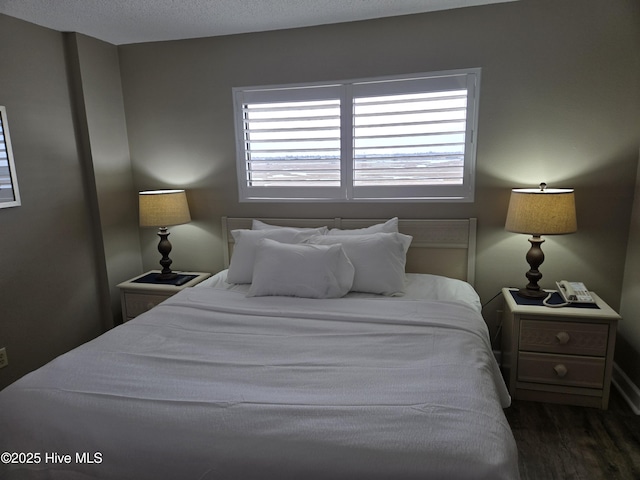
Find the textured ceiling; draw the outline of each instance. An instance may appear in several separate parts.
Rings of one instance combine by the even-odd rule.
[[[0,13],[21,19],[56,30],[78,32],[117,45],[135,43],[214,36],[345,22],[512,1],[516,0],[0,0]]]

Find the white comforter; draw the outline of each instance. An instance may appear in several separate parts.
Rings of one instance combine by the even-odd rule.
[[[199,479],[491,479],[518,479],[516,446],[502,410],[510,400],[491,352],[486,325],[476,310],[464,304],[436,301],[375,301],[360,299],[316,300],[275,297],[249,298],[238,292],[194,287],[181,292],[153,310],[64,355],[0,392],[0,452],[32,453],[40,458],[14,455],[8,463],[0,463],[0,478],[180,480]]]

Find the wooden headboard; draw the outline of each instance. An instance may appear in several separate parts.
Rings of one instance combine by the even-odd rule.
[[[464,280],[474,286],[475,279],[476,233],[477,220],[473,218],[467,219],[399,219],[399,231],[414,238],[407,254],[406,272],[411,273],[430,273]],[[302,228],[326,226],[330,228],[353,229],[365,227],[386,221],[378,219],[345,219],[341,218],[309,219],[255,218],[269,224]],[[222,217],[224,265],[226,269],[229,265],[234,241],[231,231],[237,229],[250,229],[252,225],[252,218]]]

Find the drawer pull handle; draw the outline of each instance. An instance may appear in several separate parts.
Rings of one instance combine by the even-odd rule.
[[[568,371],[565,365],[561,364],[559,364],[554,367],[554,370],[557,376],[561,378],[565,376],[566,375]]]
[[[557,334],[556,337],[559,342],[559,344],[564,345],[568,343],[570,339],[570,335],[566,332],[562,331]]]

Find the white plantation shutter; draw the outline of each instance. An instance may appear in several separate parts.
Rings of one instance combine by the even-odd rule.
[[[353,85],[353,197],[363,199],[392,198],[434,200],[471,200],[473,193],[473,170],[475,163],[475,147],[473,143],[476,118],[476,73],[435,75],[391,80],[360,82]]]
[[[308,186],[340,186],[340,103],[338,99],[326,101],[305,101],[276,104],[257,104],[245,105],[243,113],[245,120],[244,137],[246,161],[246,183],[255,186],[288,186],[303,183]]]
[[[5,107],[0,106],[0,208],[16,206],[20,206],[20,199],[17,182],[15,175],[15,168],[12,155],[11,144],[7,124]]]
[[[322,199],[339,197],[341,190],[341,107],[340,88],[334,85],[286,88],[235,90],[236,108],[236,124],[238,160],[238,176],[241,199]]]
[[[1,118],[0,119],[0,199],[2,196],[4,191],[11,187],[11,177],[9,169],[8,156],[3,128]]]
[[[350,200],[369,201],[383,200],[404,201],[473,201],[473,196],[479,70],[360,80],[327,85],[234,89],[235,100],[240,201],[283,200],[346,201]]]

